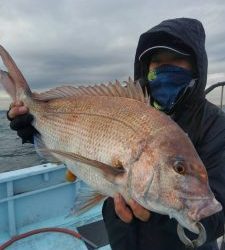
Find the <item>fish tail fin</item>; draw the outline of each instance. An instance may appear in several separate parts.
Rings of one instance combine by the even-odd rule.
[[[9,75],[8,72],[1,70],[0,71],[0,81],[6,91],[11,97],[13,101],[16,101],[17,97],[16,99],[16,89],[15,85]]]
[[[12,58],[6,50],[0,44],[0,55],[4,64],[8,71],[8,72],[1,70],[0,71],[0,81],[7,92],[11,97],[12,97],[13,101],[19,101],[24,95],[27,96],[31,96],[31,91],[23,75]]]

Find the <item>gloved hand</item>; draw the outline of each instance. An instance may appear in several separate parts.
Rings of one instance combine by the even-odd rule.
[[[11,121],[10,124],[10,128],[13,130],[17,131],[17,135],[21,138],[22,138],[22,143],[33,143],[33,137],[35,133],[39,133],[38,132],[31,124],[32,120],[33,122],[33,117],[29,112],[28,108],[24,106],[25,105],[21,102],[15,102],[11,103],[10,107],[7,113],[7,119]]]

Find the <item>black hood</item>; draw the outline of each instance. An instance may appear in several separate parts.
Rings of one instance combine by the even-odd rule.
[[[157,25],[146,32],[141,35],[138,44],[136,52],[134,70],[134,79],[137,80],[145,77],[146,75],[147,65],[139,60],[140,55],[147,49],[152,46],[161,45],[163,39],[167,37],[171,37],[177,39],[183,43],[186,48],[191,53],[195,63],[197,72],[197,82],[193,88],[190,94],[185,99],[185,103],[190,103],[191,100],[196,99],[200,100],[200,99],[204,98],[204,90],[206,85],[207,79],[207,73],[208,63],[207,56],[205,48],[205,32],[201,22],[195,19],[185,18],[178,18],[174,19],[166,20]]]

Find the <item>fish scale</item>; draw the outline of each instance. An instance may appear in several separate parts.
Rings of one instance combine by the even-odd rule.
[[[109,113],[107,118],[104,112],[104,117],[101,121],[98,116],[88,115],[77,115],[75,122],[71,121],[66,123],[65,121],[70,120],[65,117],[70,115],[65,114],[54,116],[50,115],[50,120],[43,118],[42,124],[45,124],[45,126],[40,125],[36,125],[36,129],[41,131],[41,134],[45,134],[44,129],[47,127],[48,134],[52,134],[57,130],[58,135],[59,133],[59,138],[66,138],[70,135],[72,137],[68,146],[68,149],[72,147],[72,151],[76,151],[76,147],[78,147],[80,152],[82,152],[83,155],[91,157],[96,157],[96,152],[98,152],[102,155],[97,159],[106,162],[103,160],[104,156],[112,155],[110,151],[118,151],[118,148],[123,149],[129,148],[129,141],[133,138],[137,137],[137,135],[132,127],[134,122],[129,124],[128,131],[123,122],[119,127],[120,119],[113,119]],[[122,121],[124,120],[124,116],[130,114],[123,113]],[[65,134],[66,131],[67,136],[62,137],[61,134]],[[47,140],[45,143],[50,146]],[[45,117],[49,116],[44,114],[43,116]],[[60,127],[59,124],[64,124]],[[96,109],[94,113],[97,113]],[[136,138],[137,141],[140,138]],[[60,139],[57,140],[60,142]],[[40,128],[44,128],[43,130]],[[106,121],[104,119],[105,117]]]

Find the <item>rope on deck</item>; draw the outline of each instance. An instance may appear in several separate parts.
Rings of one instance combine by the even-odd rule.
[[[86,243],[95,249],[97,248],[97,245],[96,245],[92,242],[87,239],[77,232],[64,228],[40,228],[42,229],[38,229],[30,231],[26,233],[21,234],[13,237],[9,240],[0,246],[0,250],[4,250],[15,242],[24,238],[26,238],[33,235],[41,233],[51,232],[55,232],[68,234],[74,237],[84,241]]]

